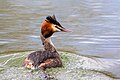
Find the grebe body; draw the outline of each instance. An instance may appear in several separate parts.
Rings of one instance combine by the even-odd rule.
[[[33,52],[28,55],[24,61],[24,66],[27,68],[32,69],[39,68],[43,70],[45,70],[47,68],[56,67],[60,67],[62,66],[62,62],[57,50],[56,49],[51,40],[51,35],[52,37],[53,33],[58,32],[62,32],[60,31],[65,32],[69,31],[68,30],[61,26],[61,24],[56,20],[55,15],[51,16],[46,17],[46,18],[43,22],[41,26],[41,35],[40,35],[42,43],[43,43],[44,50],[42,51],[43,50]]]

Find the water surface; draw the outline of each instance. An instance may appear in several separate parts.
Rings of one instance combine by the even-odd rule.
[[[58,50],[67,51],[73,52],[77,54],[91,56],[99,57],[102,59],[114,61],[115,60],[119,61],[120,59],[120,7],[120,1],[118,0],[96,0],[98,1],[90,0],[59,0],[61,1],[55,0],[51,0],[53,1],[47,0],[0,0],[0,53],[12,53],[20,51],[37,50],[41,49],[42,48],[41,43],[39,36],[40,30],[40,26],[45,17],[49,15],[56,14],[56,16],[59,21],[64,27],[72,30],[72,32],[68,33],[58,33],[54,34],[53,39],[52,39],[54,43]],[[117,67],[111,71],[115,72],[114,71],[114,70],[120,72],[119,69],[120,65],[117,65]],[[115,73],[120,75],[120,73],[116,72]]]

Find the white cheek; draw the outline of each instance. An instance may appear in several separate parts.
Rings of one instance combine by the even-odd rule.
[[[57,26],[55,25],[52,26],[53,30],[53,31],[57,32],[62,31],[54,26]]]
[[[60,29],[56,28],[56,31],[58,32],[62,31]]]

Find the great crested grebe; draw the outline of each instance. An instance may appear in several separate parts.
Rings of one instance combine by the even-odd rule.
[[[51,41],[51,37],[53,33],[58,32],[62,32],[60,31],[65,32],[66,32],[70,31],[61,26],[61,24],[56,20],[55,15],[51,16],[46,17],[46,18],[43,22],[41,26],[41,33],[40,37],[41,35],[41,40],[43,44],[44,48],[44,50],[42,51],[37,51],[32,53],[28,55],[26,59],[24,61],[24,65],[26,68],[33,69],[38,68],[39,70],[39,68],[43,70],[45,70],[47,68],[56,67],[60,67],[62,66],[62,62],[58,53],[56,49]]]

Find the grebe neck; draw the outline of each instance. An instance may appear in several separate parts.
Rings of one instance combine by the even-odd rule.
[[[45,51],[56,52],[58,51],[56,50],[54,45],[51,40],[51,37],[45,38],[41,33],[41,40],[43,44],[44,48]]]

